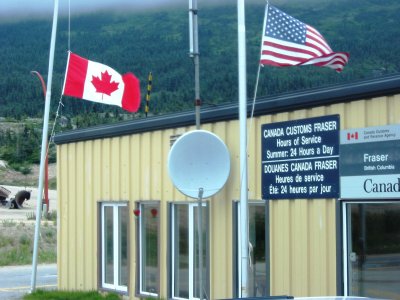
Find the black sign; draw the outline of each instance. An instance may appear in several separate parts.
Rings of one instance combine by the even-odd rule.
[[[262,199],[276,199],[339,198],[339,115],[328,116],[262,125]]]
[[[395,141],[387,141],[367,143],[347,144],[341,145],[340,150],[341,155],[340,168],[340,176],[366,176],[371,175],[398,174],[400,169],[400,140]]]

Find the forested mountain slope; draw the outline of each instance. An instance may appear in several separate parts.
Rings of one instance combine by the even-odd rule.
[[[121,73],[131,71],[141,80],[142,96],[144,104],[148,72],[153,72],[153,84],[150,112],[155,114],[192,109],[194,96],[194,70],[192,61],[188,56],[188,9],[171,8],[167,10],[143,12],[103,12],[71,16],[71,31],[69,36],[67,16],[60,16],[57,36],[52,95],[52,114],[54,114],[60,95],[66,64],[69,37],[72,51],[89,59],[109,65]],[[307,1],[273,1],[281,10],[318,29],[328,41],[334,51],[345,51],[350,53],[350,61],[341,74],[330,69],[311,66],[286,68],[264,67],[261,71],[258,97],[299,90],[397,73],[400,69],[399,57],[400,49],[399,35],[400,31],[400,2],[396,0],[352,0],[320,1],[311,0]],[[29,71],[37,69],[45,78],[47,74],[51,26],[51,16],[45,19],[10,21],[0,21],[0,116],[10,118],[43,117],[43,96],[39,81]],[[203,105],[237,101],[237,12],[236,3],[203,7],[199,2],[200,86]],[[258,3],[246,4],[248,94],[252,97],[257,72],[263,22],[265,0]],[[74,119],[78,127],[104,122],[112,122],[121,119],[122,109],[64,97],[62,115]],[[143,104],[140,112],[129,117],[143,117]]]

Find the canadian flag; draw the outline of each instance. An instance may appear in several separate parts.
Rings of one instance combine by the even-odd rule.
[[[357,131],[353,133],[348,132],[347,135],[347,140],[354,140],[352,139],[358,140],[358,133]]]
[[[120,106],[124,109],[130,112],[136,112],[140,105],[140,81],[131,73],[127,73],[122,76],[113,69],[103,64],[91,61],[81,57],[69,51],[66,73],[63,88],[63,95],[70,96],[100,103]]]

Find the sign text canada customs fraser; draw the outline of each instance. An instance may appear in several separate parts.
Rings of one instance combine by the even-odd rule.
[[[338,174],[339,166],[339,131],[340,127],[338,115],[328,116],[262,125],[262,193],[263,199],[321,198],[336,198],[339,194],[339,178]]]

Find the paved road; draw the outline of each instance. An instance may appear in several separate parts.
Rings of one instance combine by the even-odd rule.
[[[22,299],[23,295],[30,293],[31,283],[32,265],[26,266],[20,266],[0,267],[0,299],[5,300],[11,300]],[[56,264],[50,264],[46,265],[38,265],[37,274],[36,289],[55,289],[57,286],[57,268]]]

